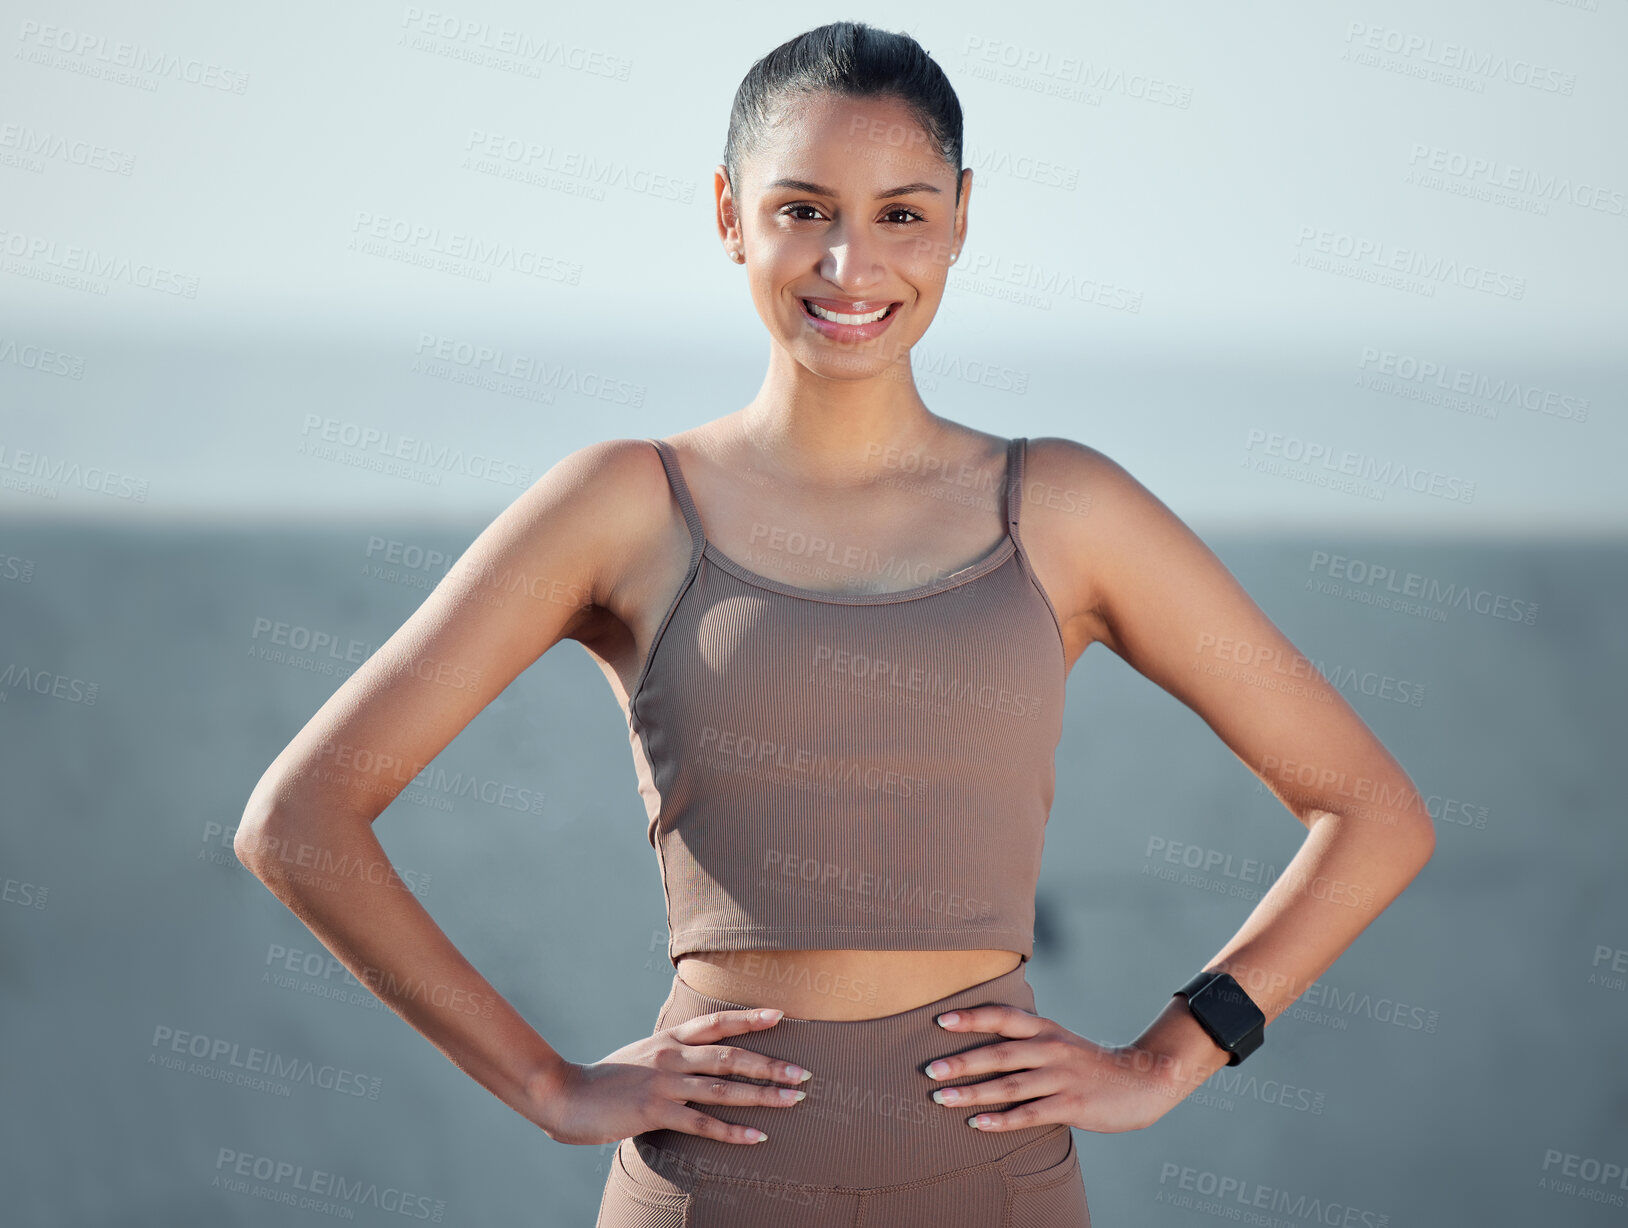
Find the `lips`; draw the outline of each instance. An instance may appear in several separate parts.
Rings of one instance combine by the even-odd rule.
[[[812,329],[832,341],[840,343],[853,343],[871,340],[887,330],[902,303],[883,300],[836,300],[821,298],[799,299],[804,319]],[[863,316],[882,311],[880,316],[865,323],[849,324],[827,319],[815,313],[811,305],[846,316]]]

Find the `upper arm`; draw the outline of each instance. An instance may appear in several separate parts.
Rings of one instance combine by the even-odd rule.
[[[609,440],[585,447],[560,459],[481,532],[415,612],[335,691],[263,774],[246,807],[245,822],[316,807],[371,821],[466,725],[536,659],[583,623],[616,585],[643,516],[652,508],[650,465],[660,461],[648,444],[634,440]]]
[[[1075,443],[1066,451],[1070,482],[1091,493],[1090,514],[1069,523],[1069,556],[1087,578],[1086,603],[1100,637],[1121,659],[1192,709],[1304,824],[1318,811],[1343,809],[1382,814],[1385,823],[1428,824],[1411,780],[1348,703],[1256,604],[1224,564],[1184,522],[1121,466],[1097,450]]]

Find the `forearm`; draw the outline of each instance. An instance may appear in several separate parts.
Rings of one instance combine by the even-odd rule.
[[[1230,973],[1259,1006],[1269,1024],[1306,991],[1409,884],[1427,862],[1435,840],[1427,821],[1414,814],[1370,811],[1349,814],[1324,811],[1315,816],[1301,847],[1237,932],[1203,967]],[[1182,999],[1173,996],[1134,1044],[1161,1059],[1173,1084],[1188,1091],[1228,1062],[1228,1055],[1207,1036]]]
[[[305,819],[283,816],[241,824],[234,845],[240,859],[362,983],[466,1073],[529,1121],[566,1063],[464,957],[394,871],[370,823],[317,816]]]

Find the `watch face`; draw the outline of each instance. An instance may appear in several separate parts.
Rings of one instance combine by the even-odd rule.
[[[1236,982],[1228,975],[1218,977],[1189,997],[1189,1004],[1195,1015],[1200,1016],[1225,1047],[1232,1047],[1255,1029],[1264,1025],[1264,1015]]]

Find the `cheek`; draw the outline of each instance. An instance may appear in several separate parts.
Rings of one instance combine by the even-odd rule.
[[[796,327],[801,307],[787,288],[792,276],[761,266],[751,272],[750,292],[758,314],[766,321],[774,321],[773,327],[778,331]],[[748,270],[752,269],[748,255]]]
[[[755,253],[761,266],[783,280],[807,275],[810,269],[817,269],[828,255],[828,247],[813,239],[781,235],[766,237],[758,243]]]
[[[951,247],[947,244],[924,240],[912,245],[909,250],[901,254],[897,267],[901,273],[915,283],[941,285],[947,278],[951,266],[949,259]]]

